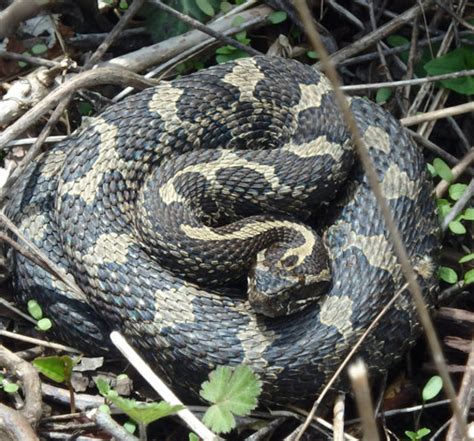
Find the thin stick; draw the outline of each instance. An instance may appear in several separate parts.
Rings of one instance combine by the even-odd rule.
[[[26,146],[34,144],[38,138],[39,137],[33,137],[29,138],[24,138],[12,141],[8,143],[7,148],[10,149],[13,147],[20,146]],[[69,136],[63,135],[52,135],[54,136],[49,136],[45,138],[44,143],[54,143],[58,142],[67,138]]]
[[[25,253],[22,247],[12,241],[8,236],[2,235],[2,239],[6,241],[18,251],[60,280],[71,290],[82,298],[85,298],[85,295],[80,288],[75,282],[73,278],[67,274],[65,270],[57,265],[48,258],[46,254],[24,235],[3,212],[0,212],[0,221],[25,244],[28,248]]]
[[[139,441],[139,439],[126,430],[126,429],[117,423],[107,414],[96,408],[86,412],[86,417],[97,424],[100,428],[110,435],[117,441]]]
[[[150,367],[128,343],[122,335],[114,330],[110,335],[112,342],[141,375],[164,400],[173,405],[184,405],[178,398],[158,376],[153,371]],[[184,422],[204,440],[218,440],[220,438],[212,432],[193,414],[187,408],[178,412],[178,416],[182,418]]]
[[[363,361],[360,359],[348,367],[348,375],[351,380],[356,400],[358,410],[361,420],[364,435],[363,439],[366,441],[376,441],[380,440],[374,416],[374,411],[368,379],[368,371],[366,366]]]
[[[311,44],[319,55],[325,71],[334,88],[335,95],[345,121],[352,133],[354,146],[382,215],[392,244],[416,307],[420,321],[424,329],[427,340],[429,344],[434,361],[442,379],[446,395],[450,399],[454,416],[458,423],[460,430],[464,436],[467,432],[466,423],[456,398],[456,393],[450,377],[441,347],[424,301],[422,291],[417,279],[415,271],[411,264],[400,233],[383,193],[380,183],[371,158],[366,147],[363,142],[346,98],[340,88],[340,81],[335,68],[321,40],[318,32],[310,19],[311,15],[305,0],[294,0]],[[298,439],[302,436],[303,430],[298,433]],[[422,5],[427,3],[422,1]]]
[[[142,6],[145,0],[134,0],[126,11],[111,31],[107,35],[103,41],[85,64],[83,69],[88,69],[95,65],[102,57],[110,47],[119,35],[125,28],[129,22]]]
[[[463,404],[464,413],[467,417],[468,410],[469,411],[474,393],[474,340],[471,339],[471,350],[466,365],[466,369],[462,381],[458,396],[459,402]],[[461,433],[455,419],[452,419],[448,432],[446,436],[446,441],[455,441],[461,439]]]
[[[463,77],[474,76],[474,69],[469,69],[471,70],[466,70],[445,74],[420,78],[402,80],[364,84],[341,86],[342,91],[349,92],[374,89],[378,89],[383,87],[394,88],[401,86],[405,86],[409,85],[412,86],[426,83],[439,81],[449,79],[459,78]]]
[[[30,316],[24,313],[9,302],[5,299],[1,297],[0,298],[0,304],[1,304],[6,308],[13,312],[24,319],[24,320],[28,321],[34,325],[36,325],[38,321],[34,319]]]
[[[471,101],[466,103],[454,106],[436,110],[411,116],[406,117],[401,119],[400,122],[405,126],[409,126],[418,124],[423,122],[436,120],[450,116],[458,115],[474,111],[474,102]]]
[[[192,18],[166,5],[159,0],[150,0],[150,2],[171,15],[187,24],[192,27],[221,41],[226,44],[237,48],[251,55],[262,55],[262,53],[256,50],[249,46],[244,45],[238,41],[230,37],[228,37],[220,33]]]
[[[426,8],[432,4],[434,0],[424,0],[393,19],[387,23],[361,38],[356,42],[336,52],[331,55],[331,61],[335,66],[347,58],[360,52],[361,52],[392,33],[405,24],[411,23],[414,18],[422,12],[423,8]],[[321,68],[323,63],[321,62],[317,63],[316,67]],[[295,0],[294,4],[300,1],[299,0]]]
[[[156,84],[156,82],[122,68],[103,67],[84,72],[79,74],[53,91],[0,134],[0,148],[6,148],[7,144],[29,128],[38,121],[44,113],[60,103],[63,97],[79,89],[104,84],[117,84],[127,86],[132,86],[139,89],[147,88]]]
[[[333,417],[333,441],[344,441],[344,424],[345,402],[345,393],[339,393],[336,397],[334,406]]]
[[[23,173],[27,165],[40,153],[43,143],[69,104],[73,94],[71,94],[64,97],[62,101],[58,105],[51,115],[51,116],[34,143],[20,163],[10,175],[7,181],[0,192],[0,206],[2,206],[4,199],[14,184]]]
[[[35,65],[50,67],[56,67],[60,66],[60,63],[51,60],[18,53],[0,50],[0,59],[7,59],[20,61]]]
[[[45,341],[35,338],[4,330],[0,330],[0,335],[6,337],[25,342],[50,348],[73,353],[78,354],[82,354],[82,352],[72,347],[64,345],[57,343]]]

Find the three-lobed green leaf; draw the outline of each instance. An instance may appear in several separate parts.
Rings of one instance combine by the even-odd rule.
[[[257,399],[261,392],[261,382],[248,366],[241,365],[234,368],[223,366],[217,367],[209,376],[209,380],[202,384],[200,393],[201,397],[214,404],[207,410],[203,418],[203,422],[212,430],[218,433],[226,433],[236,426],[234,414],[240,416],[246,415],[257,406],[258,401]]]

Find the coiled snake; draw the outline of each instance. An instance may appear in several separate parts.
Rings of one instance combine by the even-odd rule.
[[[31,165],[14,190],[6,211],[27,237],[74,278],[85,293],[85,298],[69,292],[59,281],[18,254],[15,258],[15,287],[22,302],[35,297],[55,323],[54,330],[62,339],[89,350],[105,346],[110,329],[119,329],[171,384],[184,392],[195,391],[214,366],[247,363],[262,377],[265,402],[304,402],[314,397],[379,311],[403,285],[403,278],[374,198],[359,164],[353,160],[349,133],[341,119],[327,79],[311,67],[279,58],[255,57],[217,66],[143,91],[110,108]],[[434,254],[438,246],[434,204],[423,158],[397,121],[381,108],[362,98],[351,98],[351,107],[410,255],[431,307],[435,302]],[[303,220],[322,234],[332,275],[329,288],[319,293],[301,312],[272,318],[257,314],[248,303],[242,281],[237,276],[229,289],[218,284],[219,278],[260,261],[249,270],[258,273],[265,265],[265,244],[250,253],[245,245],[256,229],[267,232],[267,226],[304,229]],[[420,330],[410,296],[406,291],[389,311],[359,352],[374,370],[383,371],[413,342]],[[308,251],[308,237],[301,233],[286,260],[291,267]],[[196,251],[207,244],[212,251],[208,262]],[[187,249],[174,244],[173,240],[191,241]],[[168,248],[153,258],[153,251],[164,243]],[[248,262],[237,268],[241,254]],[[165,224],[176,231],[166,236]],[[194,211],[193,216],[186,214],[189,205]],[[338,190],[339,182],[349,178]]]

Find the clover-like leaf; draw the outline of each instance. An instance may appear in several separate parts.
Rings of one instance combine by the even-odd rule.
[[[466,285],[474,283],[474,269],[470,269],[464,276],[464,281]]]
[[[392,89],[387,87],[382,87],[377,90],[376,97],[376,101],[378,104],[382,104],[388,101],[392,95]]]
[[[52,323],[50,319],[48,318],[43,318],[37,321],[37,327],[40,331],[44,331],[43,332],[48,330],[52,327]]]
[[[200,393],[201,397],[214,404],[208,409],[203,418],[203,422],[212,430],[218,433],[226,433],[235,427],[235,420],[234,415],[245,416],[257,406],[258,400],[257,399],[261,392],[261,382],[248,366],[242,365],[233,368],[220,366],[210,373],[209,380],[202,384]]]
[[[455,271],[451,268],[442,266],[439,270],[439,277],[444,281],[448,283],[453,284],[457,282],[458,281],[458,277]]]
[[[276,12],[271,13],[268,18],[272,24],[278,24],[284,22],[287,18],[287,13],[283,11],[274,11]]]
[[[464,256],[460,259],[459,258],[459,263],[466,263],[472,261],[470,260],[474,260],[474,253],[471,253]]]
[[[465,234],[467,231],[463,224],[460,222],[456,220],[449,222],[448,227],[449,229],[452,233],[460,235]]]
[[[423,401],[427,401],[432,399],[437,396],[440,392],[442,388],[442,380],[440,376],[432,376],[428,381],[424,387],[422,391],[422,395]]]
[[[41,307],[37,301],[32,299],[28,301],[27,305],[27,309],[29,313],[35,320],[39,320],[43,317],[43,313]]]
[[[19,389],[19,385],[15,383],[6,382],[3,386],[4,391],[7,393],[14,393],[18,391]]]
[[[460,199],[467,187],[467,185],[465,184],[457,183],[459,184],[454,184],[449,187],[449,194],[451,198],[452,199],[456,201]]]

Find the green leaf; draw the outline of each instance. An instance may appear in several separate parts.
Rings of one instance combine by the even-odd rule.
[[[98,408],[101,412],[108,414],[112,413],[111,412],[110,408],[109,406],[105,404],[101,404]]]
[[[471,253],[466,255],[459,260],[459,263],[466,263],[474,259],[474,253]]]
[[[417,440],[417,434],[415,432],[409,431],[405,431],[405,434],[410,440],[415,441]]]
[[[283,11],[276,11],[272,13],[271,13],[268,18],[272,24],[278,24],[285,21],[287,18],[287,13]]]
[[[220,366],[210,373],[209,380],[202,384],[200,393],[201,397],[214,404],[206,412],[202,421],[215,432],[222,433],[228,433],[235,425],[235,420],[233,414],[241,416],[246,415],[257,406],[257,398],[261,392],[261,383],[249,367],[244,365],[240,365],[235,368]]]
[[[27,309],[30,315],[36,320],[40,320],[43,316],[42,310],[40,306],[36,300],[29,300],[27,304]]]
[[[241,26],[245,21],[244,17],[238,15],[232,20],[231,25],[232,27],[236,27],[237,28]]]
[[[462,219],[466,220],[470,220],[470,221],[474,220],[474,208],[468,208],[463,212],[462,217]]]
[[[438,75],[466,70],[470,69],[474,69],[474,50],[468,46],[462,46],[442,56],[427,62],[424,66],[425,71],[430,75]],[[465,94],[467,95],[474,94],[474,76],[444,80],[440,82],[443,87],[453,90],[461,94]]]
[[[474,283],[474,269],[472,269],[467,272],[466,272],[464,276],[464,280],[465,284],[469,284]]]
[[[458,183],[450,185],[449,190],[449,194],[451,198],[455,201],[459,200],[463,194],[467,187],[467,185]]]
[[[451,268],[442,266],[439,270],[439,275],[440,279],[448,283],[453,284],[457,282],[458,281],[458,277],[455,271]]]
[[[200,10],[206,14],[206,15],[211,16],[211,17],[215,15],[215,12],[213,7],[209,2],[208,0],[196,0],[196,3]]]
[[[439,158],[435,158],[433,162],[433,166],[435,169],[438,175],[439,176],[443,179],[448,182],[450,182],[454,179],[452,172],[450,168],[443,160]]]
[[[48,48],[44,43],[39,43],[35,45],[31,48],[31,50],[32,54],[37,55],[43,54],[43,53],[47,52]]]
[[[124,10],[128,9],[128,5],[129,6],[126,0],[120,0],[119,7],[120,9]]]
[[[437,205],[440,216],[443,218],[448,214],[451,209],[451,204],[448,200],[440,198],[440,199],[437,200]]]
[[[247,45],[249,44],[251,40],[248,38],[247,39],[247,35],[246,31],[241,31],[235,35],[235,39],[241,43],[245,45]]]
[[[33,364],[37,369],[41,373],[50,379],[57,382],[62,383],[69,383],[71,378],[72,369],[76,363],[71,357],[65,355],[63,356],[57,356],[39,357],[33,360]]]
[[[432,165],[428,163],[427,166],[427,168],[432,177],[435,177],[437,174],[435,169]]]
[[[406,45],[410,43],[410,40],[405,37],[398,35],[391,35],[387,37],[387,43],[391,46],[393,47],[402,46]]]
[[[233,48],[235,50],[228,54],[221,54],[216,56],[216,62],[220,64],[228,62],[236,59],[248,57],[248,53],[242,50]]]
[[[188,437],[188,441],[199,441],[199,437],[195,434],[196,433],[190,432]]]
[[[90,116],[93,112],[93,107],[90,102],[81,101],[78,105],[79,113],[83,116]]]
[[[19,385],[15,383],[5,383],[3,386],[4,391],[7,393],[14,393],[18,391],[19,389]]]
[[[130,421],[125,422],[123,426],[129,433],[133,434],[136,430],[137,426],[136,425],[133,421],[129,420]]]
[[[420,440],[424,437],[430,433],[431,433],[431,430],[427,428],[420,428],[417,432],[418,439]]]
[[[376,95],[376,101],[378,104],[382,104],[388,101],[388,100],[392,95],[392,89],[387,87],[383,87],[379,89],[378,88]]]
[[[442,381],[441,377],[436,375],[430,378],[424,387],[422,391],[422,397],[424,402],[428,401],[432,399],[438,395],[442,389],[443,384]]]
[[[448,226],[449,230],[454,234],[461,235],[466,233],[467,231],[463,224],[460,222],[456,220],[452,221],[448,224]]]
[[[95,379],[96,386],[100,394],[104,396],[104,397],[108,397],[107,396],[111,390],[110,386],[105,380],[101,378],[96,378],[98,379]]]
[[[222,1],[220,4],[220,8],[221,12],[225,13],[229,12],[232,8],[232,4],[226,1]]]
[[[98,389],[102,396],[103,396],[127,414],[134,421],[141,424],[147,425],[156,420],[166,416],[174,414],[180,410],[184,409],[184,406],[178,405],[171,405],[168,403],[163,401],[156,403],[146,403],[135,401],[137,400],[126,399],[118,395],[116,391],[112,390],[106,381],[102,379],[96,379],[96,384]]]
[[[52,323],[50,319],[48,318],[43,318],[37,321],[37,327],[39,330],[44,332],[49,330],[52,326]]]
[[[235,47],[228,45],[224,46],[223,46],[217,49],[216,50],[216,54],[220,54],[224,55],[231,54],[237,50]]]
[[[307,53],[306,53],[309,58],[314,59],[319,59],[319,57],[316,51],[307,51]]]
[[[117,396],[113,398],[109,398],[111,402],[125,412],[130,418],[139,423],[147,425],[156,420],[176,413],[184,408],[184,406],[178,405],[170,405],[169,403],[162,401],[155,403],[143,403]]]

